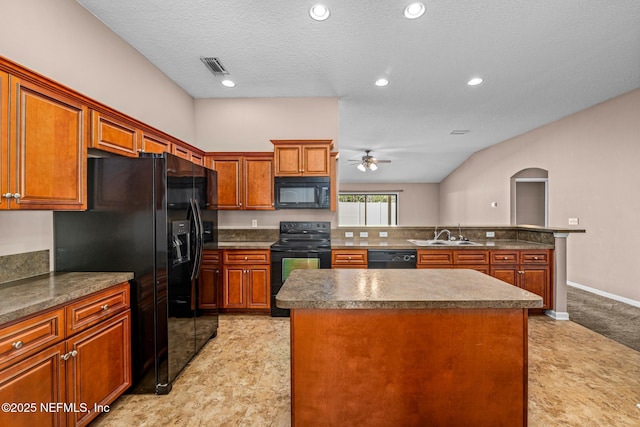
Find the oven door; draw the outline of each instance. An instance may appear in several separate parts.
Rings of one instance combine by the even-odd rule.
[[[331,268],[331,254],[330,250],[307,251],[280,251],[272,250],[271,255],[271,315],[274,317],[288,317],[290,309],[282,309],[277,307],[275,299],[276,296],[290,272],[296,269],[306,269]]]

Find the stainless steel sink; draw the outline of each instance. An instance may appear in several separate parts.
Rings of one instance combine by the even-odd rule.
[[[459,240],[461,241],[445,240],[421,240],[409,239],[408,241],[418,246],[478,246],[482,244],[470,241]]]

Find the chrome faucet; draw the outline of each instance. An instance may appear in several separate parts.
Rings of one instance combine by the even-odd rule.
[[[434,232],[434,240],[438,240],[441,235],[446,232],[447,234],[447,240],[451,240],[451,233],[448,229],[444,229],[439,232],[438,233],[437,225]]]

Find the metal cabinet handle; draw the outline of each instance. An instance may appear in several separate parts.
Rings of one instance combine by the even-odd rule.
[[[247,255],[246,257],[245,255],[244,260],[247,261],[248,259]]]
[[[71,356],[71,354],[69,353],[67,353],[63,355],[62,354],[61,359],[65,361],[69,359]]]
[[[15,349],[19,349],[22,348],[24,343],[20,340],[12,343],[12,347]]]
[[[505,257],[502,258],[505,260],[507,260],[509,258],[505,256]]]
[[[109,309],[109,305],[107,304],[105,304],[100,307],[100,308],[105,311]]]
[[[353,258],[350,256],[348,256],[348,260],[351,260]]]
[[[539,259],[536,255],[534,258],[534,260],[538,260]]]
[[[13,196],[13,198],[18,199],[22,198],[21,197],[21,194],[19,193],[14,193]]]
[[[76,357],[78,353],[78,351],[76,350],[74,350],[70,352],[71,357]]]

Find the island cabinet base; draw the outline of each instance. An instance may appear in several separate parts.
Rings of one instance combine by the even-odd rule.
[[[527,426],[527,309],[502,309],[291,309],[292,426]]]

